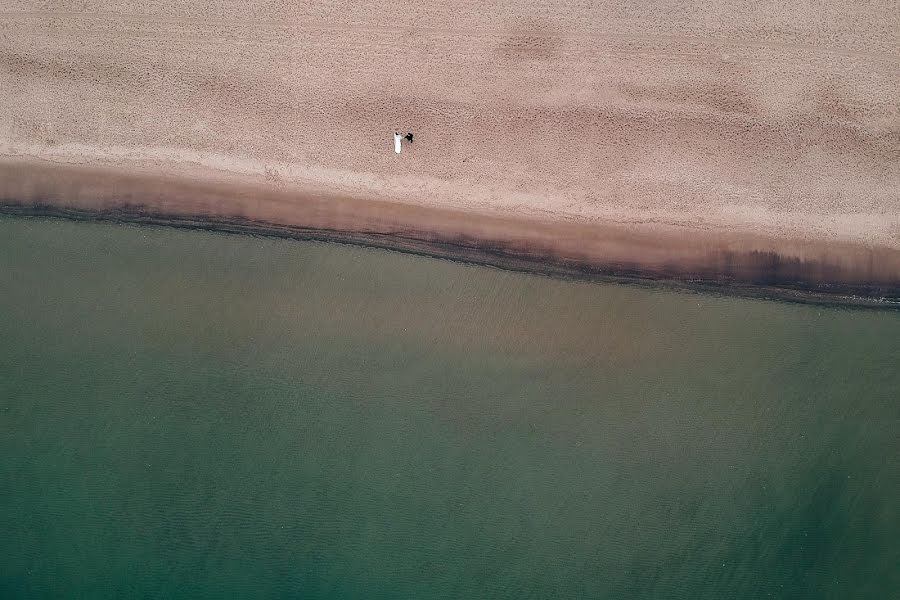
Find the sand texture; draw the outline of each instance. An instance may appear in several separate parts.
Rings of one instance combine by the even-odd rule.
[[[683,243],[780,255],[779,261],[815,262],[823,282],[839,271],[900,288],[900,10],[895,0],[790,3],[760,2],[680,3],[656,0],[623,4],[566,0],[467,1],[177,2],[91,0],[50,2],[6,0],[0,10],[0,159],[6,166],[5,202],[38,202],[31,192],[41,186],[56,206],[90,208],[83,178],[119,173],[133,190],[198,184],[220,186],[221,200],[201,210],[183,194],[137,193],[146,213],[193,214],[312,228],[313,199],[341,198],[374,207],[406,206],[420,238],[451,237],[450,224],[466,223],[466,236],[483,236],[482,246],[516,237],[533,255],[588,239],[627,239],[635,270],[682,264]],[[622,265],[629,258],[597,248],[563,253],[564,259]],[[131,195],[106,188],[94,204],[139,207]],[[393,153],[393,130],[415,132],[415,143]],[[366,230],[360,207],[341,221],[345,231]],[[499,220],[519,232],[488,239]],[[543,230],[537,242],[521,232]],[[227,200],[229,185],[241,199]]]

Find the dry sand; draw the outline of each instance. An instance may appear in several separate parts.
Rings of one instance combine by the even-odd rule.
[[[657,0],[624,4],[567,0],[468,1],[192,2],[85,0],[50,2],[6,0],[0,9],[0,188],[5,203],[40,202],[70,209],[115,210],[124,217],[200,216],[211,222],[261,221],[274,226],[392,236],[394,245],[428,242],[605,271],[774,283],[873,283],[874,294],[900,291],[900,10],[894,0],[792,3],[758,2],[677,3]],[[393,154],[393,130],[414,131],[416,142]]]

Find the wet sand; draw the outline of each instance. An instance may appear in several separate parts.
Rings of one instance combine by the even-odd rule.
[[[896,297],[900,279],[900,25],[893,2],[823,2],[811,7],[724,2],[712,7],[656,1],[634,5],[516,0],[495,6],[476,2],[320,2],[260,7],[234,1],[180,5],[101,0],[46,6],[15,0],[0,11],[0,186],[7,212],[121,219],[349,240],[518,268],[800,289],[843,296]],[[415,142],[394,155],[391,135],[395,129],[415,132]]]
[[[695,287],[713,287],[757,295],[834,302],[879,303],[900,301],[900,251],[848,243],[827,243],[705,231],[686,237],[680,228],[655,224],[636,225],[590,224],[496,216],[311,192],[303,195],[233,182],[200,182],[179,178],[155,178],[92,168],[40,164],[32,161],[0,162],[3,186],[0,192],[0,213],[165,225],[231,232],[356,243],[528,271],[586,277],[667,281]]]

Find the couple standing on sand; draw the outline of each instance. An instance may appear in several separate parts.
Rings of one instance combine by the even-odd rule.
[[[401,145],[402,139],[407,139],[411,144],[413,141],[413,134],[408,132],[406,136],[400,136],[399,132],[395,132],[394,137],[394,145],[395,153],[401,153]]]

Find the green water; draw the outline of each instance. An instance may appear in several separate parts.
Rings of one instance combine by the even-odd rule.
[[[891,598],[900,590],[900,464],[900,313],[835,309],[552,279],[368,249],[172,230],[51,221],[0,219],[0,597],[305,598]]]

